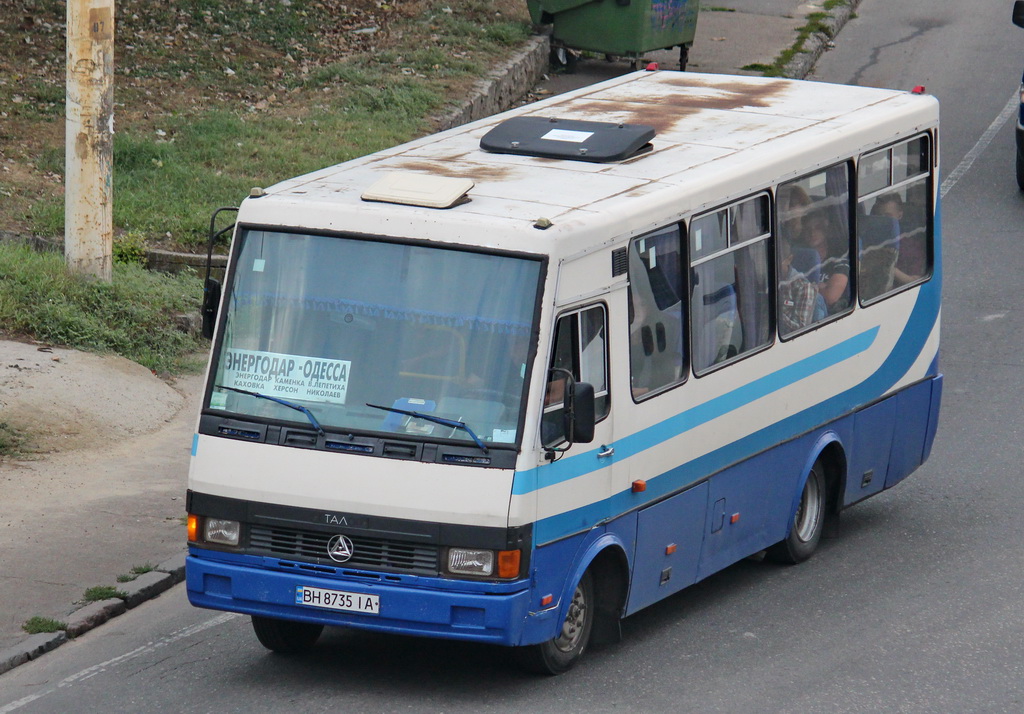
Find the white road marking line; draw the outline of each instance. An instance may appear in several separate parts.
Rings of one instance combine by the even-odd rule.
[[[1003,125],[1017,109],[1020,104],[1020,96],[1015,91],[1003,109],[974,146],[964,157],[958,165],[941,184],[940,196],[944,197],[967,172],[975,161],[988,146]]]
[[[30,695],[0,708],[0,714],[7,714],[21,708],[30,703],[51,694],[61,688],[67,687],[101,673],[109,668],[117,666],[140,656],[229,621],[242,615],[235,613],[224,613],[207,621],[191,626],[170,634],[160,639],[103,662],[84,669],[67,677],[47,690]]]

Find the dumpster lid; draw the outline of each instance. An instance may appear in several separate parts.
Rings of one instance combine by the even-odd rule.
[[[539,157],[602,163],[621,161],[652,149],[650,142],[656,133],[654,128],[646,125],[588,121],[538,117],[514,117],[497,125],[481,138],[480,146],[484,151]]]

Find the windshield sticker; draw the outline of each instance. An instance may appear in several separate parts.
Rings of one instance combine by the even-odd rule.
[[[516,429],[494,429],[492,433],[492,442],[497,443],[514,443],[516,438]]]
[[[210,397],[210,407],[213,409],[225,409],[227,405],[227,393],[223,391],[214,391]]]
[[[222,362],[223,375],[219,383],[227,387],[257,392],[266,396],[341,404],[345,404],[347,389],[351,367],[351,361],[314,358],[304,356],[236,349],[226,350]]]

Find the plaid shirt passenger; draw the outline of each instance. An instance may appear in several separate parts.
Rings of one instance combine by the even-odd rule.
[[[786,278],[780,281],[778,289],[780,330],[783,334],[792,333],[813,323],[815,304],[818,294],[817,288],[800,273],[791,267]]]

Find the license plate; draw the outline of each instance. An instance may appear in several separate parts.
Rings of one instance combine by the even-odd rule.
[[[378,595],[373,595],[333,590],[304,586],[296,586],[296,604],[313,607],[360,613],[379,614],[380,603]]]

